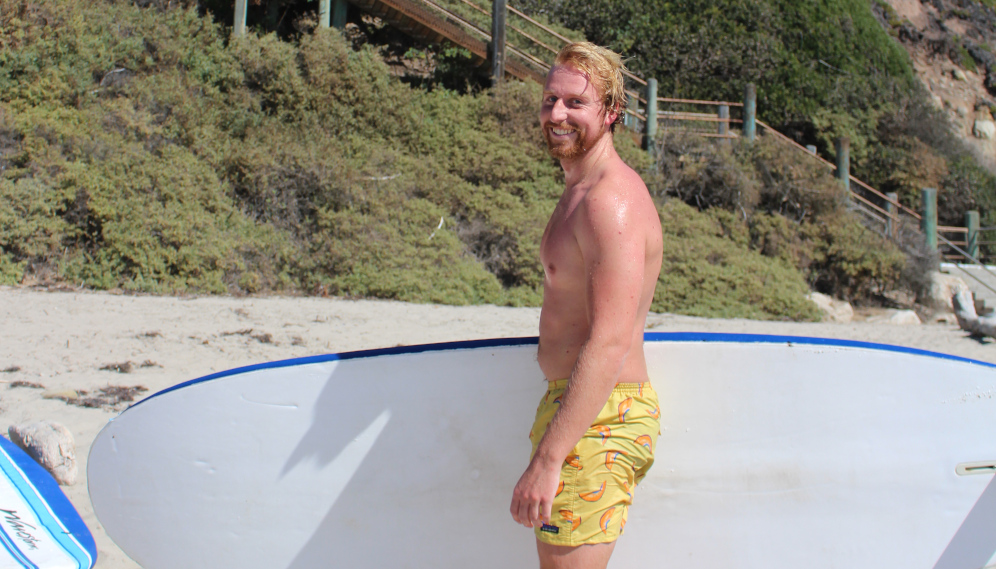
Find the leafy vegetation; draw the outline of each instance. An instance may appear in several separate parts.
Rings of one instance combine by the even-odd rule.
[[[694,220],[685,209],[671,209],[682,212],[672,222],[696,229],[679,230],[678,235],[690,234],[721,236],[743,256],[728,278],[743,279],[743,270],[754,277],[731,286],[727,296],[745,295],[743,303],[762,311],[804,318],[810,306],[796,303],[800,295],[794,292],[799,285],[859,303],[881,300],[887,291],[915,288],[905,275],[906,257],[896,245],[863,226],[856,217],[848,214],[839,182],[819,162],[794,152],[785,152],[784,144],[771,137],[761,137],[753,144],[718,145],[706,139],[690,137],[678,131],[664,134],[658,165],[659,175],[650,186],[657,196],[676,196],[683,202],[705,209],[704,217],[713,221]],[[733,250],[723,251],[718,242],[701,256],[710,266],[673,255],[690,247],[666,248],[675,266],[670,269],[680,273],[685,263],[694,268],[688,277],[697,279],[728,265]],[[774,262],[762,269],[752,255]],[[718,301],[702,298],[696,303],[701,306]],[[781,303],[776,310],[770,303]]]
[[[904,23],[884,0],[821,0],[801,3],[790,0],[708,0],[693,2],[650,0],[638,3],[615,0],[522,0],[518,3],[527,11],[584,31],[590,40],[624,53],[632,70],[659,80],[659,94],[671,98],[741,101],[746,83],[756,83],[758,117],[803,144],[814,144],[822,155],[833,156],[835,139],[846,135],[851,141],[851,172],[883,192],[897,192],[903,204],[918,210],[922,187],[939,188],[941,222],[961,225],[966,207],[981,209],[984,225],[996,225],[996,178],[957,140],[944,113],[935,108],[917,81],[905,50],[893,37]],[[939,49],[956,64],[969,69],[993,56],[984,43],[971,43],[955,36]]]
[[[913,84],[913,75],[904,50],[881,29],[865,0],[825,0],[801,3],[790,0],[708,0],[692,2],[649,0],[637,3],[608,0],[523,0],[522,5],[531,12],[546,14],[572,28],[583,30],[590,40],[610,47],[630,57],[628,65],[636,72],[659,79],[659,91],[673,97],[715,100],[741,100],[746,83],[757,83],[759,117],[778,125],[805,121],[816,112],[829,108],[836,111],[872,108],[887,102],[890,93]]]
[[[52,277],[96,287],[160,292],[298,290],[440,302],[536,303],[539,282],[536,249],[545,215],[558,195],[557,168],[544,154],[529,124],[510,125],[505,115],[535,100],[535,89],[519,84],[496,96],[414,90],[392,78],[374,50],[353,51],[336,31],[320,31],[290,43],[268,34],[226,43],[224,30],[192,9],[144,10],[125,2],[3,2],[0,88],[2,92],[3,202],[0,244],[4,281]]]
[[[156,292],[295,292],[449,303],[539,304],[542,279],[537,250],[545,222],[562,189],[563,175],[539,137],[536,85],[511,83],[499,90],[452,90],[437,82],[414,87],[394,77],[373,45],[356,48],[336,30],[315,30],[307,18],[296,21],[298,33],[252,33],[230,41],[226,29],[191,6],[139,5],[121,0],[0,0],[0,283],[66,281],[96,288]],[[753,147],[716,145],[702,140],[667,146],[656,168],[628,135],[618,135],[617,146],[625,159],[645,176],[660,205],[668,251],[654,310],[713,316],[807,319],[818,317],[805,296],[810,287],[861,301],[897,285],[902,255],[849,218],[837,201],[834,180],[763,141]],[[983,175],[966,165],[949,168],[967,189]]]

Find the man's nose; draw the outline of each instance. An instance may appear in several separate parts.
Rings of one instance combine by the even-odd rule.
[[[558,100],[552,105],[551,111],[550,118],[552,122],[560,122],[565,121],[567,117],[566,106],[562,100]]]

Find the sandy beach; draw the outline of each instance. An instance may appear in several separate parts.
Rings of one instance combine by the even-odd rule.
[[[103,425],[130,404],[108,387],[143,387],[145,391],[132,390],[140,398],[180,382],[235,367],[274,360],[383,347],[474,339],[536,335],[540,309],[486,306],[456,307],[382,301],[287,297],[153,297],[79,291],[46,291],[28,288],[0,287],[0,424],[5,432],[10,425],[49,420],[64,424],[75,436],[80,475],[77,484],[63,488],[96,537],[99,554],[97,566],[106,569],[139,568],[107,537],[92,510],[85,483],[86,459],[91,444]],[[694,331],[814,336],[883,343],[936,351],[996,363],[996,343],[971,339],[954,324],[934,322],[914,327],[861,321],[844,324],[775,322],[699,318],[651,313],[647,326],[652,331]]]

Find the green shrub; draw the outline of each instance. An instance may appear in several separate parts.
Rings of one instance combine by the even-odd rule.
[[[765,319],[819,320],[819,315],[815,305],[806,298],[809,289],[801,273],[786,261],[770,258],[748,248],[748,227],[731,213],[718,209],[701,212],[677,200],[668,200],[660,210],[664,232],[664,256],[662,269],[652,309],[656,311],[715,317]]]
[[[812,257],[808,269],[808,280],[815,290],[827,293],[861,304],[878,299],[886,292],[900,288],[903,271],[907,261],[905,255],[891,242],[864,227],[854,218],[847,216],[834,216],[806,228],[805,235],[812,243]]]
[[[449,303],[539,304],[543,277],[538,248],[545,224],[563,189],[563,171],[547,154],[538,123],[539,86],[512,82],[497,90],[462,94],[440,87],[414,88],[394,78],[373,47],[354,48],[335,30],[318,30],[287,41],[269,33],[228,40],[226,30],[189,8],[139,8],[128,2],[45,0],[0,0],[0,283],[49,278],[91,286],[161,293],[187,291],[253,293],[288,291]],[[837,265],[861,265],[861,253],[822,249],[802,229],[793,242],[788,228],[803,227],[835,206],[814,166],[788,161],[762,138],[754,148],[699,146],[671,153],[673,172],[658,170],[628,132],[618,131],[619,154],[646,177],[658,197],[677,194],[718,207],[701,214],[672,199],[662,209],[668,246],[655,309],[710,316],[813,319],[816,311],[805,298],[807,273],[798,250],[843,276],[832,282],[860,291],[862,274]],[[793,218],[764,217],[767,210]]]

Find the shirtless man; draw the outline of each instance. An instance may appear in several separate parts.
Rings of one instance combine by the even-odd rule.
[[[643,347],[644,322],[652,300],[662,261],[662,233],[658,212],[640,176],[622,161],[613,147],[613,128],[625,99],[619,55],[589,43],[574,43],[561,50],[547,78],[540,115],[542,128],[551,154],[561,161],[567,185],[543,235],[540,255],[545,272],[543,304],[540,320],[538,362],[549,383],[530,436],[534,446],[531,460],[514,489],[510,510],[515,522],[535,529],[541,568],[604,568],[624,527],[633,489],[653,462],[653,450],[659,430],[659,408],[648,378]]]

